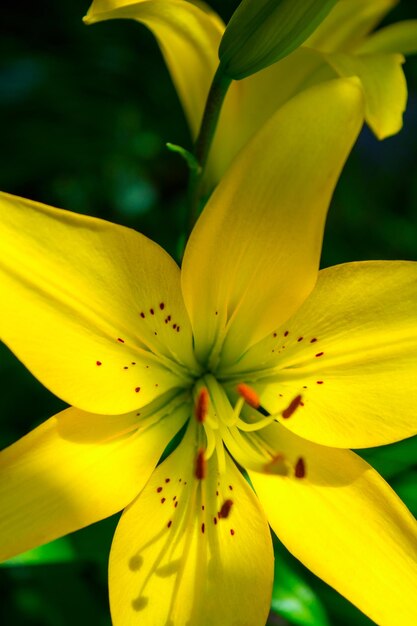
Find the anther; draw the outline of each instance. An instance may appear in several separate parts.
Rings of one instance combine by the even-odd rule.
[[[302,457],[299,457],[295,465],[295,477],[301,479],[305,477],[306,475],[306,470],[305,463]]]
[[[199,393],[196,403],[195,408],[195,415],[197,422],[202,423],[204,422],[208,411],[209,399],[209,394],[207,388],[202,388]]]
[[[207,463],[204,454],[204,450],[200,449],[197,454],[195,466],[195,477],[200,480],[204,479],[206,476],[207,467]]]
[[[258,409],[260,405],[260,400],[255,390],[243,383],[237,384],[237,391],[239,394],[245,401],[248,405],[255,409]]]
[[[290,418],[299,406],[301,406],[302,402],[302,397],[301,395],[297,395],[291,402],[287,408],[282,411],[282,416],[285,420],[286,419]]]
[[[233,502],[231,499],[227,499],[223,504],[219,512],[219,517],[220,519],[224,519],[228,518],[229,515],[233,504]]]

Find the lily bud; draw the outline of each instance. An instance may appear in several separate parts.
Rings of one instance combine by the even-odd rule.
[[[267,67],[288,55],[305,41],[325,18],[338,0],[243,0],[233,15],[222,38],[219,49],[220,67],[223,74],[233,79],[238,80],[246,77]]]

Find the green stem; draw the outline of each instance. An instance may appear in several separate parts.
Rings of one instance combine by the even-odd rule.
[[[229,87],[231,83],[231,79],[223,75],[219,67],[214,76],[207,99],[200,129],[195,145],[194,154],[197,160],[199,167],[191,172],[189,186],[189,231],[190,233],[198,217],[202,190],[202,182],[209,153],[216,129],[223,102]]]

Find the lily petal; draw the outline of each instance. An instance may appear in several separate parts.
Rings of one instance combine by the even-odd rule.
[[[337,178],[360,129],[363,113],[362,94],[355,81],[335,80],[312,88],[298,95],[279,110],[240,153],[213,194],[191,235],[186,248],[183,265],[182,282],[185,303],[193,326],[196,353],[203,359],[223,348],[223,360],[236,359],[236,350],[256,342],[276,326],[277,320],[284,321],[295,311],[311,290],[316,280],[325,216]]]
[[[357,76],[361,81],[365,96],[365,114],[366,120],[378,139],[383,139],[398,132],[402,126],[402,115],[406,107],[407,97],[407,86],[402,66],[405,60],[401,54],[376,54],[356,56],[339,53],[326,56],[327,61],[340,76],[350,77]]]
[[[144,405],[173,386],[184,384],[183,368],[178,362],[193,364],[191,329],[180,293],[179,269],[171,258],[157,245],[135,231],[99,220],[51,208],[44,205],[5,194],[0,194],[0,245],[2,252],[0,263],[0,335],[4,341],[42,383],[65,401],[84,410],[106,414],[120,414]]]
[[[268,366],[274,357],[276,366],[275,373],[257,388],[264,406],[273,414],[277,411],[286,427],[301,436],[325,445],[349,448],[370,447],[394,442],[417,433],[417,422],[414,409],[417,405],[417,262],[365,262],[340,265],[321,271],[315,289],[294,317],[245,357],[240,366],[257,361],[259,369]],[[282,411],[299,393],[303,402],[289,419],[282,418]],[[261,365],[261,352],[268,357]]]
[[[114,626],[130,626],[139,622],[144,626],[163,624],[206,626],[217,624],[224,626],[264,626],[268,614],[273,576],[273,550],[267,522],[254,494],[227,454],[225,474],[219,474],[214,457],[207,462],[206,478],[197,479],[195,475],[197,449],[194,431],[191,427],[177,450],[157,469],[141,494],[124,512],[118,526],[111,551],[109,577],[111,610]]]
[[[324,52],[334,52],[343,50],[347,52],[354,50],[393,7],[397,4],[399,0],[339,0],[327,17],[303,45]]]
[[[219,62],[217,53],[224,26],[219,17],[205,6],[204,10],[190,2],[182,0],[142,0],[134,2],[130,0],[94,0],[84,20],[88,24],[116,18],[129,18],[139,21],[152,31],[158,42],[186,114],[193,136],[197,135],[210,85]]]
[[[393,24],[379,30],[367,38],[359,48],[358,51],[361,54],[388,53],[393,53],[412,54],[417,52],[417,20],[409,20]]]
[[[145,484],[169,441],[181,427],[187,415],[184,408],[168,415],[164,420],[143,428],[138,427],[139,416],[135,413],[118,416],[105,416],[88,414],[74,408],[69,408],[52,418],[0,453],[0,560],[6,559],[116,513],[132,501]]]
[[[298,476],[284,477],[251,473],[250,477],[274,531],[291,553],[322,579],[336,589],[379,625],[417,624],[417,606],[415,600],[417,585],[417,522],[382,477],[365,462],[352,452],[319,446],[278,429],[272,430],[267,434],[270,442],[274,440],[278,449],[284,447],[286,455],[291,456],[298,469]],[[300,472],[301,462],[305,473]]]

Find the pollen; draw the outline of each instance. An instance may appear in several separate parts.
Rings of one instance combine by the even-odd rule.
[[[258,409],[260,405],[260,400],[256,391],[244,383],[237,384],[237,391],[242,398],[244,399],[247,404],[253,408]]]
[[[287,408],[282,411],[282,416],[285,420],[286,419],[290,418],[294,413],[298,407],[302,405],[302,397],[301,395],[297,395],[291,402]]]
[[[207,388],[202,388],[199,393],[197,399],[195,407],[195,415],[197,422],[202,423],[204,422],[208,412],[209,400],[209,394]]]
[[[195,476],[198,480],[202,480],[206,477],[207,467],[207,463],[204,454],[204,450],[200,449],[197,454],[195,465]]]

